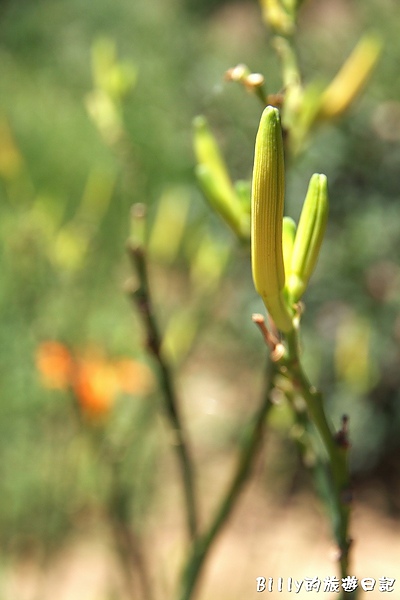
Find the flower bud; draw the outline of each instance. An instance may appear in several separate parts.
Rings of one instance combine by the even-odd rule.
[[[224,192],[223,187],[218,184],[218,180],[208,166],[204,164],[200,164],[196,166],[195,172],[200,186],[211,207],[218,213],[237,235],[241,239],[249,239],[249,216],[236,196],[233,196],[233,192],[228,194]]]
[[[287,286],[288,294],[292,302],[297,302],[303,295],[316,264],[326,227],[328,211],[327,179],[325,175],[319,174],[314,174],[311,178],[301,214],[295,238],[292,256],[290,272],[288,279]]]
[[[268,24],[277,32],[284,35],[289,35],[293,33],[294,25],[294,20],[293,15],[290,15],[284,8],[279,0],[260,0],[264,20]]]
[[[242,204],[236,193],[217,143],[204,117],[198,116],[194,121],[194,149],[198,163],[196,167],[196,174],[200,185],[206,198],[214,210],[221,216],[240,238],[249,239],[249,217],[243,209]]]
[[[380,55],[382,46],[380,41],[371,35],[367,35],[361,39],[338,73],[323,93],[320,107],[317,118],[322,119],[331,119],[340,116],[352,103],[364,87],[376,64]]]
[[[262,115],[256,139],[252,188],[252,269],[255,288],[262,298],[269,313],[278,328],[285,332],[289,332],[292,327],[292,319],[283,293],[285,280],[282,245],[282,228],[284,201],[284,159],[282,133],[279,112],[275,107],[267,106]]]
[[[194,130],[194,149],[198,164],[207,166],[213,177],[217,185],[225,192],[231,191],[232,185],[227,169],[226,165],[219,148],[216,140],[211,130],[205,117],[199,115],[193,120]]]

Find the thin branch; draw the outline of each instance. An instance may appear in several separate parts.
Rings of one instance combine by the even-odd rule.
[[[194,469],[187,442],[179,413],[177,396],[174,388],[173,379],[170,367],[166,360],[161,348],[161,337],[153,310],[151,295],[148,278],[146,258],[143,248],[132,243],[128,243],[127,250],[139,280],[139,286],[135,288],[129,285],[127,292],[138,309],[145,327],[147,338],[147,346],[149,351],[153,356],[157,365],[157,370],[160,387],[163,393],[165,411],[175,435],[175,446],[178,458],[184,489],[189,534],[192,540],[196,537],[198,522],[194,488]]]

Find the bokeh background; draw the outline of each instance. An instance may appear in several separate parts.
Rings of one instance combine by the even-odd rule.
[[[176,374],[177,387],[198,470],[198,487],[205,522],[230,476],[243,426],[259,402],[266,351],[250,316],[262,308],[252,286],[248,253],[206,204],[194,177],[191,122],[198,113],[206,115],[219,141],[234,179],[250,179],[254,139],[261,111],[257,98],[223,77],[226,70],[241,62],[264,74],[269,92],[281,89],[279,66],[256,1],[202,0],[36,0],[2,1],[0,5],[0,515],[0,596],[5,600],[60,598],[104,599],[137,597],[126,583],[127,574],[116,557],[108,507],[112,501],[114,457],[126,516],[148,560],[160,597],[171,597],[183,552],[182,503],[171,435],[163,416],[151,361],[144,350],[142,325],[123,288],[132,271],[124,248],[131,229],[130,207],[137,202],[147,205],[146,237],[156,312]],[[320,128],[288,172],[286,212],[297,219],[311,173],[326,172],[330,187],[331,209],[326,241],[306,299],[303,334],[305,361],[311,377],[324,390],[330,415],[337,425],[344,411],[350,416],[351,456],[357,506],[353,536],[358,540],[357,569],[364,576],[378,576],[393,576],[399,562],[400,466],[400,230],[399,181],[400,148],[399,9],[396,0],[309,0],[302,11],[297,39],[305,79],[329,82],[363,33],[373,29],[384,41],[382,57],[363,95],[340,121]],[[290,567],[309,557],[299,576],[310,575],[319,558],[326,555],[325,575],[334,574],[334,563],[329,561],[329,528],[290,438],[291,421],[283,405],[272,414],[266,442],[249,489],[225,536],[210,558],[200,598],[253,598],[256,575],[291,575]]]

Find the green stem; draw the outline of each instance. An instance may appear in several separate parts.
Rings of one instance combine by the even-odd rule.
[[[351,493],[348,463],[348,447],[347,440],[340,437],[334,430],[325,413],[321,394],[312,385],[304,371],[300,361],[297,330],[294,329],[286,335],[286,352],[280,362],[281,369],[291,381],[295,389],[305,400],[310,418],[319,433],[329,458],[330,472],[330,478],[332,486],[334,531],[340,554],[339,559],[340,573],[343,578],[348,575],[350,542],[348,534],[351,498]],[[346,592],[346,598],[355,597]]]
[[[252,420],[242,447],[236,471],[229,487],[217,510],[209,529],[194,543],[192,551],[186,564],[180,584],[178,596],[179,600],[190,600],[193,596],[194,591],[201,574],[210,548],[226,522],[231,513],[250,474],[253,463],[263,435],[267,414],[271,406],[270,397],[270,392],[273,386],[274,376],[274,365],[269,362],[270,368],[268,374],[268,380],[262,404]]]
[[[297,55],[294,46],[293,39],[290,37],[284,37],[282,35],[274,37],[273,45],[282,63],[282,69],[283,85],[286,92],[289,90],[301,88],[301,77],[297,59]]]
[[[196,539],[198,521],[194,487],[194,470],[191,458],[180,417],[176,392],[174,388],[171,370],[161,350],[161,337],[153,310],[147,271],[147,266],[144,252],[141,247],[129,244],[127,249],[140,281],[139,286],[136,290],[129,290],[130,296],[137,306],[142,317],[147,335],[147,346],[157,364],[157,371],[160,387],[163,392],[166,413],[175,435],[175,446],[178,458],[184,489],[186,508],[188,529],[191,539]]]

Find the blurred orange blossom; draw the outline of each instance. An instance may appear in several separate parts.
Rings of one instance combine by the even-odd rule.
[[[145,394],[152,390],[153,384],[153,378],[150,370],[145,364],[135,360],[127,358],[112,360],[106,358],[98,351],[87,351],[77,356],[73,355],[67,347],[58,341],[49,340],[40,343],[36,351],[36,365],[39,372],[43,386],[52,389],[72,389],[83,412],[89,417],[101,417],[107,415],[114,404],[117,395],[121,393],[138,394]]]

